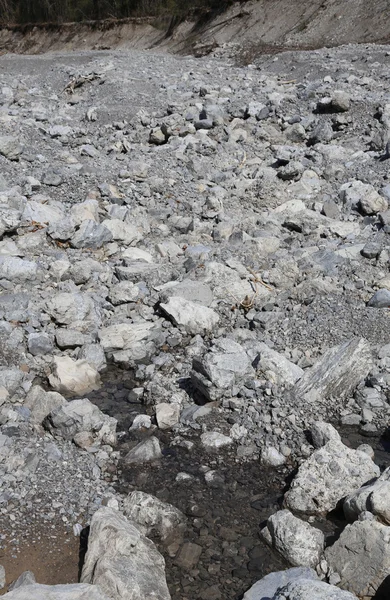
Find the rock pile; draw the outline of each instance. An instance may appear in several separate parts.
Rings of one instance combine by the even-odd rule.
[[[245,592],[240,578],[218,571],[211,561],[248,555],[248,539],[237,549],[228,532],[220,554],[195,508],[190,525],[206,539],[203,546],[186,537],[183,513],[144,497],[123,475],[127,469],[161,472],[179,451],[204,460],[191,471],[184,462],[174,481],[185,490],[201,478],[211,490],[227,488],[221,467],[226,459],[231,464],[259,463],[258,469],[279,468],[284,475],[295,466],[299,470],[283,501],[285,508],[269,518],[261,537],[295,567],[316,568],[317,582],[306,569],[298,580],[283,578],[273,587],[275,599],[374,597],[388,574],[388,540],[387,471],[382,476],[367,447],[354,450],[344,445],[333,426],[355,426],[363,435],[376,436],[386,429],[390,411],[390,347],[388,335],[390,224],[388,166],[390,106],[386,89],[388,47],[346,48],[266,57],[246,67],[236,67],[223,58],[193,59],[133,52],[93,53],[39,57],[3,56],[0,92],[0,289],[0,503],[5,543],[34,520],[60,522],[70,528],[92,524],[82,585],[53,592],[56,598],[108,597],[137,599],[152,593],[161,600],[169,597],[162,557],[147,536],[152,536],[184,574],[171,594],[175,599],[190,596],[211,600]],[[343,504],[350,523],[333,546],[313,524]],[[14,589],[10,597],[52,594],[30,581],[31,592]],[[94,72],[75,93],[68,93],[67,80]],[[351,559],[351,544],[361,548]]]

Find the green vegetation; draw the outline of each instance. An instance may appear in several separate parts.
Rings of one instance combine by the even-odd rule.
[[[60,23],[76,21],[111,19],[119,19],[133,17],[158,16],[168,16],[183,17],[191,11],[198,9],[205,9],[215,11],[223,10],[230,4],[238,0],[0,0],[0,23],[5,24],[49,23]]]

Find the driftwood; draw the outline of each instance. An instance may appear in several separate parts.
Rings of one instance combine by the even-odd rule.
[[[91,73],[87,75],[83,75],[72,77],[71,79],[65,87],[63,91],[73,95],[75,89],[80,87],[87,82],[91,82],[95,80],[100,79],[99,75],[95,73]]]

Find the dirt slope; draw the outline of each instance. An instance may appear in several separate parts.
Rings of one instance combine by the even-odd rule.
[[[169,19],[163,24],[152,19],[127,20],[117,23],[102,23],[66,24],[60,27],[38,26],[27,28],[3,28],[0,32],[0,48],[3,52],[38,53],[50,50],[73,50],[130,47],[142,48],[161,47],[175,52],[186,53],[197,49],[201,52],[217,47],[234,44],[244,47],[255,55],[262,52],[266,46],[313,48],[351,43],[386,42],[390,40],[389,0],[312,0],[306,3],[299,0],[253,0],[233,7],[222,14],[209,16],[201,21],[187,20],[173,27],[169,25]]]

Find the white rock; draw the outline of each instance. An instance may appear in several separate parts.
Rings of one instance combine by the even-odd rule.
[[[180,408],[178,404],[161,403],[156,405],[156,418],[159,429],[169,429],[178,423],[180,415]]]
[[[219,321],[219,316],[214,310],[191,301],[185,299],[178,296],[170,297],[168,302],[160,305],[164,311],[174,322],[178,326],[182,326],[186,332],[193,335],[200,334],[205,332],[212,331]]]
[[[293,386],[303,375],[305,371],[296,365],[279,353],[271,349],[264,343],[261,343],[255,346],[259,353],[259,359],[257,369],[265,373],[268,378],[275,383],[287,386]]]
[[[181,538],[186,526],[186,518],[183,513],[171,504],[165,503],[153,496],[140,491],[135,491],[125,498],[123,504],[123,511],[126,517],[134,523],[143,535],[150,536],[150,535],[157,536],[164,544],[169,544],[173,541]]]
[[[323,447],[326,443],[332,440],[338,442],[336,441],[341,441],[340,435],[337,431],[331,424],[324,422],[320,421],[316,421],[311,425],[310,430],[312,437],[313,444],[316,449]]]
[[[49,378],[50,385],[61,394],[82,396],[100,388],[101,383],[99,374],[95,367],[90,364],[85,360],[74,360],[66,355],[62,357],[54,357],[53,362],[53,371]]]
[[[267,446],[261,453],[261,461],[263,465],[273,467],[277,467],[281,466],[286,463],[286,457],[282,454],[275,448],[271,446]]]
[[[203,433],[200,437],[202,445],[208,450],[213,450],[221,448],[227,446],[231,445],[233,442],[232,438],[231,438],[216,431],[207,432]]]
[[[271,545],[293,566],[297,566],[316,567],[319,562],[322,553],[324,549],[324,534],[319,530],[313,527],[306,522],[296,517],[288,510],[280,510],[268,519],[266,527],[262,530],[261,535],[266,542],[271,541]]]
[[[124,222],[119,219],[106,219],[101,223],[112,233],[113,239],[121,242],[125,245],[129,245],[134,244],[143,238],[141,234],[135,226],[129,224]]]
[[[165,561],[152,542],[141,534],[138,529],[116,510],[105,507],[99,509],[92,517],[88,542],[88,550],[86,555],[81,577],[81,581],[98,585],[112,600],[144,600],[148,598],[155,600],[171,600],[165,577]]]

